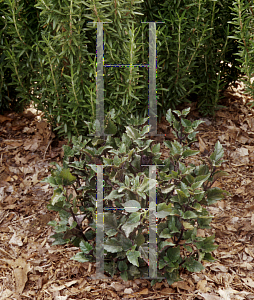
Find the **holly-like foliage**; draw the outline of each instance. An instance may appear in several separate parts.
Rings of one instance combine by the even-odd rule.
[[[132,124],[126,127],[126,131],[121,138],[110,136],[105,140],[98,137],[84,138],[73,138],[73,147],[64,145],[63,167],[55,163],[56,169],[52,169],[52,175],[45,179],[55,190],[47,209],[59,212],[60,222],[52,221],[48,223],[55,228],[54,244],[73,244],[81,249],[72,259],[82,262],[90,261],[95,263],[96,255],[95,237],[96,233],[96,221],[97,165],[103,165],[104,193],[104,244],[105,272],[111,275],[120,273],[122,278],[126,280],[143,276],[148,276],[149,263],[148,259],[149,225],[149,191],[157,185],[157,250],[158,276],[165,276],[169,284],[181,279],[179,273],[182,268],[186,268],[190,273],[200,271],[204,268],[201,262],[215,260],[210,253],[218,247],[214,242],[214,236],[202,237],[197,235],[197,230],[209,228],[212,217],[205,207],[224,198],[225,191],[211,185],[222,176],[228,175],[223,171],[217,170],[223,161],[223,149],[218,140],[215,146],[215,151],[208,157],[203,157],[197,165],[186,163],[188,157],[197,155],[199,151],[192,150],[190,146],[195,140],[197,126],[204,121],[199,120],[192,122],[185,118],[189,112],[189,108],[182,111],[167,111],[166,118],[172,127],[176,140],[164,142],[169,151],[167,159],[161,161],[160,144],[152,144],[153,140],[146,137],[149,130],[149,125],[141,126],[146,122],[146,118],[138,120],[132,119]],[[149,169],[147,165],[157,165],[157,180],[149,178]],[[107,211],[106,207],[114,207],[114,211]],[[89,129],[96,128],[91,123]]]

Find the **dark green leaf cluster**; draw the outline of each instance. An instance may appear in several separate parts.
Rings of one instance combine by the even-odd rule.
[[[241,72],[240,80],[246,85],[245,93],[254,96],[254,84],[253,80],[254,66],[254,51],[253,53],[254,45],[254,34],[253,27],[254,29],[253,16],[253,4],[251,1],[239,0],[233,2],[231,9],[233,17],[231,22],[228,22],[233,25],[232,36],[228,36],[238,45],[238,51],[234,53],[239,64],[238,68]],[[254,107],[254,102],[247,103]]]
[[[109,22],[103,25],[104,35],[104,48],[105,64],[137,64],[138,56],[141,40],[141,35],[134,26],[140,19],[140,1],[123,1],[109,2],[75,0],[70,3],[37,1],[36,8],[41,12],[39,21],[42,28],[41,33],[42,39],[38,41],[36,48],[39,64],[36,88],[36,93],[39,97],[36,103],[40,109],[44,111],[45,115],[59,135],[67,136],[70,141],[72,136],[86,135],[88,131],[85,122],[96,120],[96,65],[97,61],[96,50],[96,22]],[[136,103],[142,95],[141,88],[138,72],[138,68],[125,67],[121,68],[113,67],[104,67],[104,84],[105,88],[104,99],[105,111],[109,111],[114,107],[117,113],[116,118],[117,124],[122,124],[125,117],[135,110]]]
[[[190,0],[174,1],[148,0],[144,2],[145,11],[143,11],[145,20],[161,21],[166,23],[158,26],[157,39],[158,67],[157,87],[158,93],[158,105],[160,106],[159,117],[163,116],[168,108],[175,108],[176,105],[184,101],[191,102],[197,102],[200,110],[203,114],[214,114],[220,107],[219,102],[223,95],[223,91],[227,88],[230,83],[235,81],[239,77],[240,73],[238,68],[240,65],[234,54],[238,52],[239,48],[235,40],[229,39],[234,27],[228,22],[232,20],[231,10],[232,2],[228,0],[216,1],[210,1],[204,0],[194,1]]]
[[[217,170],[223,161],[223,148],[218,141],[215,146],[215,150],[209,157],[203,158],[199,165],[187,164],[185,158],[198,154],[198,151],[192,150],[189,145],[195,141],[196,130],[201,121],[190,122],[186,117],[190,109],[172,112],[169,108],[165,117],[172,127],[176,138],[174,141],[164,141],[169,150],[167,159],[161,161],[160,144],[155,144],[146,135],[149,131],[149,125],[140,126],[128,125],[121,139],[113,136],[108,136],[106,140],[96,137],[84,139],[80,136],[72,139],[73,146],[64,146],[64,157],[62,166],[55,163],[56,168],[52,169],[52,175],[44,180],[54,188],[54,194],[47,209],[58,211],[61,221],[49,222],[55,229],[55,244],[72,243],[82,250],[72,258],[81,262],[88,261],[95,261],[96,254],[95,239],[96,217],[97,165],[103,165],[104,192],[104,243],[105,271],[111,275],[120,273],[122,278],[126,280],[142,276],[148,276],[149,209],[149,191],[157,185],[157,216],[158,272],[159,276],[165,276],[170,284],[180,279],[179,271],[184,268],[191,272],[201,271],[203,267],[201,263],[204,260],[214,260],[210,253],[218,247],[214,243],[214,236],[205,238],[197,236],[197,230],[209,228],[212,217],[205,207],[224,198],[225,191],[212,186],[216,180],[228,173]],[[144,165],[159,165],[156,180],[149,178],[149,167]],[[144,124],[146,119],[141,118],[136,124]]]
[[[0,84],[0,113],[10,109],[17,111],[22,111],[30,102],[34,98],[32,89],[34,85],[33,74],[35,74],[36,67],[38,63],[33,46],[35,41],[35,37],[40,38],[40,32],[37,11],[35,7],[36,0],[27,1],[23,0],[19,1],[8,1],[2,0],[0,3]]]
[[[20,108],[32,100],[45,116],[59,136],[67,136],[70,141],[72,136],[86,135],[88,131],[85,121],[93,122],[96,118],[96,40],[96,22],[108,22],[103,24],[104,36],[104,51],[105,65],[118,65],[118,67],[104,67],[104,110],[108,119],[111,111],[115,108],[115,131],[121,134],[126,124],[126,117],[148,117],[148,90],[149,24],[140,22],[159,21],[166,24],[156,23],[157,71],[156,79],[158,114],[159,120],[169,108],[173,109],[183,101],[198,102],[198,106],[204,114],[213,114],[215,110],[220,108],[219,102],[226,87],[245,71],[249,80],[253,70],[247,69],[252,63],[251,53],[252,29],[251,6],[244,0],[233,2],[228,0],[216,1],[201,0],[197,1],[187,0],[180,1],[142,0],[129,1],[121,0],[102,2],[98,0],[88,1],[79,0],[67,1],[21,0],[15,1],[1,0],[0,5],[1,16],[0,21],[0,109],[7,109],[9,101]],[[239,32],[232,33],[237,24],[243,24]],[[243,58],[236,59],[235,52]],[[144,67],[131,67],[140,64]],[[120,67],[123,63],[129,67]]]

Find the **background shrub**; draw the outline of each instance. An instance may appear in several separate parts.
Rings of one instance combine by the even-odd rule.
[[[96,24],[87,22],[113,22],[104,24],[105,64],[148,64],[148,24],[140,23],[147,21],[162,21],[166,24],[157,24],[157,103],[159,120],[168,110],[185,101],[196,101],[202,114],[213,114],[219,107],[219,102],[226,87],[245,73],[250,78],[252,72],[250,68],[252,23],[251,18],[251,6],[244,0],[233,2],[225,0],[219,1],[198,0],[194,2],[190,0],[178,1],[156,1],[152,0],[142,1],[135,0],[124,1],[120,0],[110,2],[73,0],[60,3],[56,1],[1,0],[0,4],[2,9],[0,36],[0,72],[1,76],[0,105],[3,112],[13,102],[17,108],[32,101],[42,111],[59,136],[66,136],[71,140],[72,135],[85,135],[89,132],[86,123],[96,119]],[[104,84],[105,116],[113,121],[119,134],[123,132],[127,117],[148,117],[148,69],[144,67],[104,67]],[[240,20],[236,15],[242,12],[242,24],[241,33],[234,34]],[[244,53],[248,53],[248,61],[244,62],[236,58],[237,53],[246,60]],[[241,44],[237,43],[237,39],[243,39],[247,42],[243,52]],[[237,8],[239,12],[232,13]]]
[[[254,44],[253,37],[254,39],[253,26],[253,5],[250,1],[238,0],[234,1],[231,8],[233,17],[231,22],[229,23],[233,25],[232,35],[230,37],[234,42],[238,44],[238,51],[234,53],[239,65],[238,68],[241,72],[240,80],[246,85],[245,93],[251,95],[253,98],[254,94],[254,85],[253,81],[254,71],[254,56],[253,52]],[[254,103],[254,102],[250,102],[252,108]]]
[[[34,6],[37,1],[31,0],[18,0],[11,1],[0,0],[0,7],[1,14],[0,19],[0,102],[0,110],[2,113],[7,110],[10,109],[18,111],[22,111],[30,102],[34,98],[32,94],[34,85],[34,79],[33,77],[36,73],[36,68],[38,63],[38,59],[33,48],[35,41],[40,39],[40,32],[38,11]]]

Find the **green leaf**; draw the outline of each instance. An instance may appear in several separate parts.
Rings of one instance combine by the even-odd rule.
[[[209,223],[210,224],[212,220],[212,217],[206,216],[199,216],[197,219],[198,225],[199,223],[200,228],[205,228],[210,229]]]
[[[119,193],[123,192],[123,191],[128,189],[129,188],[125,186],[121,186],[118,190]],[[120,177],[122,173],[121,174],[121,170],[120,169],[117,173]]]
[[[172,148],[172,144],[171,141],[167,140],[162,142],[165,144],[166,148],[167,147],[171,149]]]
[[[125,175],[125,185],[128,187],[130,187],[130,180],[129,176]]]
[[[186,168],[185,164],[184,164],[180,162],[179,163],[179,169],[183,175],[185,173],[187,168]]]
[[[180,122],[179,122],[175,119],[174,118],[173,125],[174,129],[179,132],[181,130],[181,126]]]
[[[135,168],[139,170],[140,168],[141,160],[141,156],[137,154],[136,154],[134,158],[131,163],[131,165]]]
[[[79,252],[72,257],[69,259],[73,260],[83,263],[83,262],[87,262],[91,261],[87,258],[85,256],[83,252]]]
[[[113,261],[109,261],[111,262],[105,262],[104,264],[104,268],[105,272],[109,274],[113,277],[115,272],[115,264],[113,267],[114,262],[113,264]]]
[[[137,189],[138,192],[145,193],[152,189],[154,187],[155,187],[157,182],[156,179],[153,179],[147,178],[145,175],[143,179],[141,186],[140,183]]]
[[[204,198],[205,191],[201,191],[197,190],[193,193],[195,193],[194,198],[196,200],[199,202]]]
[[[116,230],[118,225],[117,222],[117,218],[115,213],[110,212],[106,212],[105,214],[104,212],[104,222],[105,230],[108,231],[110,229],[114,229]]]
[[[217,171],[213,176],[212,181],[214,182],[220,178],[225,176],[229,176],[229,173],[225,171]]]
[[[145,134],[149,133],[149,125],[145,125],[140,133],[142,135],[140,136],[145,136]]]
[[[207,196],[207,201],[208,205],[210,205],[214,203],[223,199],[224,199],[224,192],[226,191],[219,189],[221,188],[215,187],[210,189],[209,189],[206,194]]]
[[[121,163],[121,159],[116,155],[115,154],[113,161],[114,165],[118,167],[119,167]]]
[[[105,149],[110,149],[113,147],[108,145],[107,146],[103,146],[98,149],[96,153],[97,155],[101,155]]]
[[[195,182],[191,185],[191,189],[194,190],[195,190],[202,187],[203,185],[203,181],[199,181],[201,182]]]
[[[181,118],[181,124],[185,127],[191,127],[192,123],[190,120]]]
[[[179,233],[182,226],[181,222],[179,220],[176,216],[170,216],[172,217],[168,217],[168,221],[167,226],[171,234],[175,233]]]
[[[167,241],[163,241],[159,243],[159,248],[161,251],[164,247],[169,246],[173,246],[174,248],[175,244],[174,243]]]
[[[187,251],[192,253],[193,251],[192,247],[188,245],[184,245],[184,247]]]
[[[116,229],[107,229],[109,230],[105,230],[106,235],[109,237],[115,236],[118,232]]]
[[[141,247],[140,245],[138,249],[141,255],[141,258],[146,261],[148,261],[149,257],[148,258],[149,252],[149,248],[147,243],[142,244]]]
[[[140,223],[140,213],[136,212],[133,212],[128,219],[126,223],[122,225],[122,229],[125,233],[128,238],[130,234]]]
[[[205,240],[198,242],[194,243],[196,247],[204,252],[211,252],[215,250],[219,247],[219,245],[215,245],[214,242],[215,235],[211,235],[213,236],[210,236],[206,238],[205,239]]]
[[[52,176],[48,176],[50,177],[45,178],[42,180],[40,181],[42,182],[46,182],[50,184],[50,186],[55,187],[57,184],[55,178]]]
[[[179,110],[178,110],[173,110],[174,113],[178,115],[179,118],[182,114]]]
[[[127,150],[126,151],[126,146],[123,142],[119,149],[119,153],[121,154],[125,154]]]
[[[104,141],[103,139],[99,138],[94,138],[96,139],[92,140],[92,145],[95,146],[102,144]],[[78,142],[81,143],[81,140]],[[111,145],[110,148],[112,148]],[[82,139],[82,136],[81,137]]]
[[[167,205],[166,203],[161,203],[157,205],[157,210],[156,217],[159,218],[164,218],[169,215],[173,212],[172,209],[172,208],[171,204]]]
[[[188,197],[185,193],[184,191],[180,190],[175,190],[177,191],[177,195],[179,200],[179,203],[182,204],[187,203],[189,199],[188,198]]]
[[[190,228],[191,230],[195,227],[194,226],[187,222],[182,222],[182,224],[184,228],[185,229],[189,230]]]
[[[140,252],[138,251],[128,250],[126,254],[127,254],[127,258],[129,262],[135,266],[139,267],[139,264],[138,259],[140,256]]]
[[[188,140],[193,142],[194,141],[195,141],[196,134],[199,132],[194,132],[196,131],[192,132],[188,135],[187,139],[188,137]]]
[[[123,248],[120,242],[115,238],[113,238],[106,240],[104,244],[104,248],[107,252],[114,253],[115,253],[123,251]]]
[[[53,227],[57,226],[57,222],[54,220],[50,221],[46,224]]]
[[[182,218],[185,219],[196,219],[197,217],[197,215],[192,211],[187,211],[183,214]]]
[[[121,278],[125,281],[128,281],[128,275],[127,270],[124,271],[120,273]]]
[[[214,262],[216,259],[210,254],[212,253],[205,253],[203,260],[211,262]]]
[[[172,115],[171,109],[168,109],[167,113],[166,114],[166,120],[171,124],[173,122],[174,118],[173,113]]]
[[[104,197],[104,199],[111,200],[117,199],[123,197],[124,195],[125,194],[121,194],[117,191],[119,190],[112,190],[108,196]]]
[[[71,185],[76,179],[76,177],[71,174],[69,169],[63,169],[60,173],[59,175],[62,179],[63,185],[68,186],[66,185]]]
[[[79,245],[79,246],[81,250],[84,254],[88,254],[93,248],[94,247],[87,242],[82,240]]]
[[[106,134],[110,134],[115,135],[117,132],[117,127],[113,121],[112,122],[111,118],[106,118],[105,121],[105,132]]]
[[[182,155],[184,159],[185,158],[189,156],[192,156],[197,154],[201,151],[198,151],[194,150],[188,149],[184,151]]]
[[[179,275],[179,271],[176,269],[171,272],[167,272],[165,275],[168,284],[171,285],[175,282],[180,281],[182,280]]]
[[[135,277],[140,275],[140,272],[137,266],[131,265],[128,271],[128,272],[131,276],[135,278]]]
[[[141,206],[139,202],[135,200],[130,200],[126,202],[123,205],[127,213],[128,212],[137,212],[140,208],[141,210]]]
[[[118,261],[118,268],[120,272],[126,271],[128,268],[128,267],[125,261]]]
[[[126,132],[127,136],[133,140],[135,140],[139,138],[140,136],[140,135],[137,129],[136,129],[132,127],[128,126],[126,128]]]
[[[190,195],[187,185],[183,182],[181,182],[181,190],[185,195],[186,197],[190,197]]]
[[[159,260],[159,268],[160,270],[166,266],[167,264],[168,266],[168,262],[167,262],[163,260]]]
[[[157,153],[160,151],[160,143],[156,144],[152,147],[152,153],[156,154]]]
[[[189,127],[185,127],[184,130],[185,135],[186,134],[190,134],[193,133],[193,129],[190,125]]]
[[[205,123],[205,121],[199,120],[195,120],[192,124],[192,128],[195,130],[201,123]]]
[[[164,229],[163,229],[161,233],[159,235],[160,238],[167,238],[165,239],[170,238],[171,238],[173,234],[171,232],[169,229],[170,228],[166,228]]]
[[[189,114],[190,110],[190,107],[189,107],[185,109],[183,109],[181,114],[185,117]],[[204,122],[203,120],[202,122]]]
[[[190,272],[201,272],[204,268],[204,267],[200,262],[195,260],[191,257],[188,257],[184,263],[183,266],[187,268],[186,269]]]
[[[197,202],[193,204],[193,208],[198,212],[202,212],[202,206],[198,203]]]
[[[193,184],[194,183],[194,179],[195,179],[192,175],[188,174],[187,174],[185,178],[187,180],[189,184]]]
[[[122,234],[119,234],[117,237],[117,238],[121,244],[123,248],[123,251],[126,251],[130,249],[133,245],[131,240],[127,238]]]
[[[169,248],[167,251],[167,257],[169,258],[170,262],[176,262],[180,257],[180,246],[179,246],[175,248]]]
[[[135,237],[135,242],[137,245],[137,247],[141,246],[144,242],[145,244],[145,238],[143,234],[138,234],[136,238]]]
[[[181,156],[183,152],[183,148],[181,144],[175,140],[173,141],[175,142],[171,143],[172,147],[171,152],[170,154],[174,156],[176,155]]]
[[[65,200],[65,197],[62,190],[60,188],[55,190],[54,189],[53,197],[52,195],[51,205],[54,205],[59,202]]]
[[[194,182],[202,182],[203,183],[209,179],[210,175],[210,173],[205,175],[200,175],[195,178]]]
[[[162,186],[161,188],[161,192],[165,194],[168,194],[169,193],[174,189],[175,185],[173,184],[169,184],[171,185]]]
[[[210,158],[213,163],[213,165],[214,165],[219,162],[219,160],[223,157],[224,153],[223,147],[222,146],[218,140],[215,146],[215,150],[210,157]]]
[[[113,159],[109,159],[104,157],[102,157],[104,165],[109,165],[113,164]]]
[[[63,238],[65,234],[61,232],[59,233],[57,233],[51,236],[50,237],[50,238],[54,238],[56,240],[51,244],[54,245],[63,245],[67,243],[68,243],[68,239],[65,239]]]
[[[202,175],[206,175],[209,174],[209,167],[206,165],[198,165],[200,166],[196,166],[195,170],[195,174],[198,176]]]

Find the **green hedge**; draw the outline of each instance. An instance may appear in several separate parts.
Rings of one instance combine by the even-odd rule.
[[[36,38],[40,39],[39,15],[37,10],[34,6],[36,2],[35,0],[28,0],[30,1],[0,0],[0,7],[1,14],[0,21],[0,72],[1,76],[0,81],[0,112],[10,109],[22,111],[26,105],[28,105],[33,98],[31,94],[34,85],[33,76],[36,72],[37,68],[37,56],[33,48]]]
[[[113,23],[104,24],[104,64],[141,64],[148,63],[148,44],[149,38],[148,24],[140,23],[147,21],[162,21],[166,23],[157,25],[157,106],[159,119],[166,113],[167,109],[172,108],[185,101],[197,101],[202,114],[213,114],[219,107],[219,101],[226,87],[248,71],[242,68],[243,62],[236,58],[236,53],[242,55],[241,46],[233,36],[238,20],[232,13],[238,2],[198,0],[194,2],[190,0],[178,1],[119,1],[108,2],[75,0],[65,1],[46,0],[31,1],[21,0],[17,1],[1,0],[0,5],[2,13],[0,35],[0,71],[1,75],[0,106],[3,112],[12,102],[17,106],[23,106],[33,100],[38,108],[44,111],[46,117],[60,136],[85,135],[89,132],[85,121],[94,121],[96,117],[96,24],[90,23],[100,21]],[[119,134],[126,123],[126,118],[132,116],[148,117],[148,67],[130,68],[104,67],[104,101],[105,115],[111,112],[109,117],[114,118]],[[250,6],[243,9],[250,19]],[[245,27],[244,32],[248,35],[249,30]],[[252,23],[245,18],[246,22]]]
[[[238,51],[233,54],[237,57],[236,59],[239,64],[238,70],[239,69],[242,75],[239,79],[244,82],[247,87],[245,92],[253,97],[254,97],[254,85],[253,81],[254,71],[254,34],[253,30],[254,26],[253,19],[254,13],[254,9],[252,1],[237,0],[233,2],[231,10],[233,15],[231,23],[234,27],[233,28],[233,35],[229,37],[238,44]],[[254,102],[250,102],[250,103],[253,108]]]
[[[178,1],[159,1],[149,0],[145,2],[146,4],[146,16],[148,20],[162,21],[166,22],[164,26],[159,26],[158,35],[158,55],[159,59],[158,84],[164,88],[168,88],[167,92],[162,92],[160,96],[163,116],[170,105],[174,107],[184,101],[198,101],[198,106],[204,114],[213,113],[218,106],[219,100],[229,84],[237,79],[240,73],[237,68],[239,64],[234,55],[238,50],[238,45],[234,40],[227,38],[233,26],[227,23],[232,19],[231,10],[232,1],[225,0],[221,1],[209,1],[205,0],[195,1],[190,0]]]

